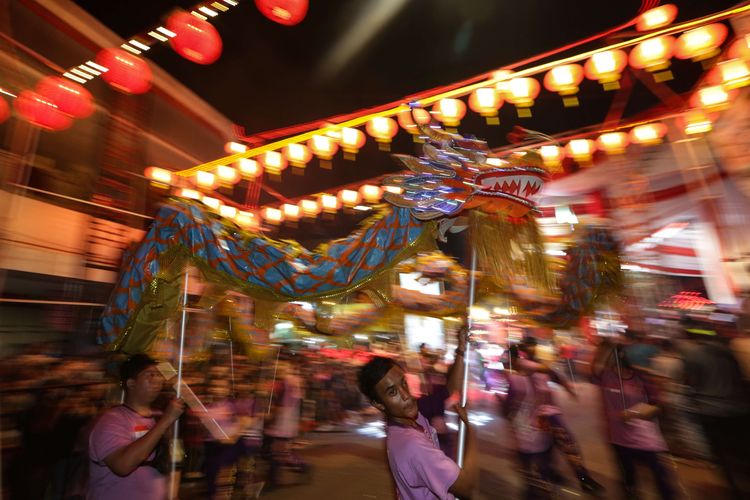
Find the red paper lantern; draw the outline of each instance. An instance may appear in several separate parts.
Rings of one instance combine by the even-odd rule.
[[[36,85],[36,91],[41,95],[49,99],[56,104],[59,110],[75,118],[85,118],[91,115],[94,110],[92,94],[81,85],[64,78],[55,76],[51,76],[43,79]]]
[[[121,49],[117,48],[104,49],[97,54],[96,59],[96,63],[109,69],[100,76],[114,88],[128,94],[141,94],[146,92],[151,88],[152,74],[150,67],[144,60]]]
[[[6,100],[2,98],[0,98],[0,123],[3,123],[10,115],[10,109],[8,104]]]
[[[72,118],[61,111],[54,102],[35,92],[28,90],[24,90],[18,96],[14,103],[15,109],[23,119],[36,126],[46,129],[56,131],[67,129],[72,123]]]
[[[176,34],[170,40],[170,44],[175,51],[188,60],[200,64],[207,65],[217,61],[222,51],[222,40],[218,32],[213,25],[184,11],[177,11],[167,19],[167,28]]]
[[[290,26],[298,24],[305,18],[309,4],[309,0],[255,0],[256,6],[263,15],[273,21],[283,25]]]

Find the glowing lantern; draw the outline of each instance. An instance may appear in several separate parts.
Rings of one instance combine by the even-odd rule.
[[[37,84],[36,90],[39,94],[55,103],[59,110],[75,118],[85,118],[91,115],[94,110],[92,94],[81,85],[61,77],[51,76],[43,79]]]
[[[308,147],[302,144],[297,143],[293,143],[286,146],[283,150],[285,156],[293,167],[304,168],[308,162],[312,159],[312,153]]]
[[[630,139],[633,144],[652,145],[661,143],[662,139],[666,133],[667,127],[662,123],[648,123],[650,124],[639,125],[630,130]]]
[[[14,108],[23,119],[38,127],[54,131],[64,130],[71,126],[72,120],[70,116],[60,111],[56,104],[49,99],[42,96],[35,92],[28,90],[20,92],[14,103]]]
[[[3,123],[10,115],[10,107],[5,99],[1,98],[0,99],[0,123]]]
[[[203,204],[216,211],[220,210],[220,208],[222,204],[220,200],[216,198],[205,196],[203,196],[201,200]]]
[[[543,160],[544,165],[548,167],[558,167],[561,165],[563,157],[563,152],[561,148],[557,146],[553,145],[546,145],[539,148],[539,153]]]
[[[684,130],[687,135],[695,135],[709,133],[712,129],[712,122],[708,116],[701,110],[690,110],[683,118],[684,126]]]
[[[301,216],[301,210],[299,206],[294,204],[284,204],[281,208],[283,212],[285,220],[293,221],[297,221]]]
[[[579,85],[583,79],[583,68],[577,64],[568,64],[555,67],[545,74],[544,85],[546,89],[555,92],[564,97],[563,100],[565,107],[578,106],[578,99],[574,96],[579,90]]]
[[[331,168],[331,160],[338,150],[339,147],[335,140],[325,135],[316,135],[308,140],[308,146],[320,160],[320,164],[322,168]]]
[[[197,186],[206,189],[213,189],[216,183],[216,177],[213,173],[204,171],[197,171],[195,177],[195,182]]]
[[[720,84],[699,89],[693,98],[693,106],[700,107],[713,111],[723,109],[729,103],[729,93]]]
[[[644,69],[650,72],[657,72],[656,81],[664,81],[671,78],[671,74],[665,71],[670,65],[670,61],[674,48],[674,38],[670,36],[662,36],[645,40],[637,45],[630,54],[629,60],[632,67],[638,69]]]
[[[216,169],[216,176],[218,180],[221,184],[225,186],[232,185],[238,183],[241,179],[239,172],[234,168],[230,166],[223,165],[219,165]]]
[[[360,187],[359,192],[361,196],[366,202],[371,203],[378,203],[382,196],[382,189],[378,186],[365,184]]]
[[[595,151],[595,145],[593,141],[588,139],[574,139],[569,142],[566,147],[568,155],[578,162],[586,162],[590,161],[594,151]]]
[[[389,145],[392,139],[398,133],[398,126],[395,120],[387,117],[376,117],[367,122],[366,128],[367,132],[378,142],[380,150],[389,151]]]
[[[320,195],[320,204],[324,212],[331,213],[335,213],[340,207],[340,203],[337,197],[332,195],[326,194]]]
[[[313,200],[303,199],[298,204],[302,212],[305,217],[315,217],[321,210],[319,203]]]
[[[460,125],[460,121],[466,115],[466,106],[463,101],[457,99],[447,98],[439,100],[433,107],[433,112],[437,120],[441,121],[446,127],[456,127]]]
[[[400,111],[397,115],[398,125],[412,135],[415,142],[422,142],[420,138],[420,131],[417,125],[428,125],[431,120],[431,116],[429,112],[422,108],[414,108],[412,109]]]
[[[180,55],[190,61],[198,64],[207,65],[217,61],[222,51],[222,40],[216,28],[206,21],[184,11],[177,11],[167,19],[167,28],[176,34],[168,40],[172,48]]]
[[[224,147],[226,153],[229,154],[243,153],[247,151],[247,146],[243,144],[236,142],[227,142]]]
[[[586,77],[591,80],[596,80],[603,85],[605,90],[613,90],[619,88],[619,82],[622,72],[627,64],[628,56],[623,50],[609,50],[596,53],[585,62],[584,69]]]
[[[600,135],[597,140],[597,148],[609,154],[621,154],[625,152],[625,150],[629,143],[628,133],[620,132],[609,132]]]
[[[506,100],[516,106],[519,117],[530,117],[531,113],[529,108],[534,105],[534,100],[538,95],[540,91],[540,84],[535,78],[514,78],[508,82],[508,87],[506,96]]]
[[[728,30],[726,26],[722,24],[712,24],[688,31],[682,34],[677,41],[675,51],[676,57],[680,59],[691,59],[695,61],[703,60],[712,57],[718,53],[718,47],[723,43],[727,36]]]
[[[235,220],[237,224],[244,228],[249,229],[257,229],[258,222],[253,213],[244,211],[238,211]]]
[[[141,94],[147,92],[151,87],[152,73],[148,64],[142,59],[119,48],[108,48],[99,52],[96,57],[96,63],[106,68],[106,72],[102,73],[101,78],[114,88],[125,93],[132,94]]]
[[[509,70],[499,70],[492,73],[492,79],[496,81],[495,85],[495,89],[502,98],[507,100],[507,97],[509,88],[510,76],[514,73]]]
[[[361,200],[360,193],[357,191],[345,189],[338,192],[338,196],[340,200],[344,205],[348,207],[352,207],[358,204]]]
[[[262,14],[269,19],[282,25],[291,26],[298,24],[305,18],[308,8],[309,0],[256,0],[255,2],[257,7]]]
[[[485,117],[488,124],[493,125],[500,124],[497,118],[498,110],[503,105],[503,99],[494,88],[479,88],[472,93],[469,99],[469,107],[475,112]]]
[[[740,59],[733,59],[721,62],[716,67],[715,74],[719,76],[714,78],[714,83],[720,83],[727,89],[733,89],[743,87],[750,83],[750,70],[746,62]]]
[[[395,186],[385,186],[383,187],[384,191],[389,192],[395,194],[401,194],[403,193],[403,189],[399,187]]]
[[[288,166],[287,160],[282,154],[277,151],[268,151],[262,156],[262,161],[266,172],[273,176],[279,176],[284,169]]]
[[[642,13],[639,17],[635,28],[639,31],[648,31],[669,25],[676,18],[678,11],[677,7],[673,4],[665,4]]]
[[[237,161],[237,166],[243,178],[255,178],[262,174],[264,168],[255,160],[246,158],[242,158]]]
[[[219,214],[223,217],[233,219],[237,216],[238,210],[237,208],[231,206],[225,205],[221,205],[219,209]]]
[[[201,196],[202,196],[200,192],[192,189],[186,188],[182,188],[177,192],[177,196],[184,198],[196,200],[201,200]]]
[[[280,210],[275,208],[267,207],[263,211],[263,218],[268,222],[277,225],[282,223],[284,219],[284,213]]]
[[[172,179],[172,173],[168,170],[156,167],[149,167],[144,170],[144,176],[150,180],[150,184],[156,187],[163,188],[167,188],[171,185]]]
[[[358,129],[346,127],[341,129],[340,133],[341,137],[340,140],[342,149],[344,150],[344,156],[346,159],[353,160],[356,154],[366,141],[366,137],[364,133]]]

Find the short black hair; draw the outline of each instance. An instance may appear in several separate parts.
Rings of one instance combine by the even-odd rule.
[[[120,380],[123,387],[125,387],[127,380],[136,378],[141,372],[150,367],[158,364],[156,360],[145,354],[135,354],[126,359],[120,366]]]
[[[382,380],[389,370],[395,366],[399,366],[397,362],[390,358],[379,356],[375,356],[359,370],[358,379],[359,390],[372,401],[380,402],[380,398],[376,394],[375,387],[380,380]]]

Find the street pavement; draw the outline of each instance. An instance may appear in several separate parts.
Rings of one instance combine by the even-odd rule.
[[[308,444],[299,452],[313,467],[311,474],[303,476],[288,472],[284,478],[289,484],[272,491],[262,491],[261,498],[272,500],[325,499],[395,499],[394,487],[387,464],[381,419],[374,415],[368,421],[339,432],[314,432],[302,437]],[[470,418],[475,422],[479,444],[481,472],[479,485],[474,499],[511,499],[522,498],[523,487],[517,465],[512,438],[507,424],[499,415],[496,401],[492,395],[483,391],[473,390],[470,395]],[[577,384],[578,402],[561,391],[557,391],[556,396],[569,426],[578,439],[587,465],[593,477],[607,489],[604,498],[620,498],[616,465],[604,438],[604,431],[597,388],[589,384]],[[729,497],[717,470],[707,463],[689,464],[670,459],[671,466],[675,473],[680,498],[722,500]],[[568,483],[560,487],[559,497],[563,499],[585,497],[578,487],[575,476],[559,454],[556,458],[556,467]],[[659,498],[648,470],[639,470],[641,499],[647,500]]]

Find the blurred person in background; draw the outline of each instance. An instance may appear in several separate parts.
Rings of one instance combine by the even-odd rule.
[[[661,433],[657,417],[660,411],[655,387],[643,374],[633,367],[625,353],[622,345],[618,345],[607,339],[601,342],[593,359],[591,369],[593,382],[600,387],[609,438],[622,475],[621,482],[626,498],[638,498],[636,467],[640,462],[651,470],[662,500],[670,500],[675,498],[672,473],[665,464],[667,448],[666,443]]]
[[[691,410],[701,425],[710,447],[731,488],[733,498],[750,499],[750,458],[747,453],[750,448],[750,398],[739,364],[721,333],[729,325],[707,324],[688,319],[685,326],[692,346],[683,353],[685,383],[689,388]]]
[[[288,467],[297,472],[307,472],[310,466],[292,451],[291,441],[299,435],[301,404],[303,397],[303,382],[297,374],[294,364],[287,360],[279,360],[275,379],[272,390],[272,403],[270,415],[266,421],[264,429],[266,440],[264,446],[270,459],[270,467],[268,481],[269,490],[281,486],[281,476],[283,468]]]
[[[165,380],[156,367],[156,361],[144,354],[135,354],[121,364],[120,377],[124,395],[124,403],[108,410],[99,419],[92,430],[89,440],[90,465],[87,499],[148,499],[161,500],[167,496],[167,477],[156,468],[165,469],[159,465],[164,453],[168,454],[163,437],[184,411],[184,402],[177,398],[171,400],[163,414],[157,420],[156,413],[151,406],[161,393]]]
[[[562,411],[555,401],[551,392],[547,390],[541,394],[544,400],[543,404],[540,408],[540,415],[543,419],[545,428],[550,431],[555,445],[565,458],[579,482],[582,490],[587,493],[600,494],[605,490],[599,483],[594,480],[585,465],[578,441],[568,427],[563,418]],[[549,382],[553,382],[561,386],[573,399],[579,400],[571,382],[536,357],[537,340],[531,336],[525,336],[521,342],[519,348],[521,355],[510,353],[512,364],[520,373],[527,375],[538,373],[546,375]],[[559,481],[559,475],[552,468],[552,476]]]
[[[421,395],[417,400],[418,410],[429,422],[436,431],[441,450],[448,456],[455,456],[453,435],[448,429],[445,417],[445,408],[446,402],[454,393],[460,389],[461,379],[460,375],[465,353],[467,338],[467,329],[463,326],[458,333],[458,346],[455,351],[455,360],[446,373],[439,372],[436,367],[438,355],[420,347],[420,355],[423,367],[423,381],[420,388]]]
[[[455,406],[456,411],[467,428],[464,469],[462,469],[440,449],[435,430],[419,412],[415,398],[410,393],[404,370],[393,359],[376,356],[361,368],[358,375],[359,390],[368,398],[372,405],[385,415],[387,428],[386,449],[391,473],[396,483],[398,498],[405,500],[427,500],[432,499],[451,500],[458,496],[462,498],[470,498],[479,478],[479,471],[474,433],[469,423],[465,408]]]
[[[209,381],[207,392],[210,402],[206,407],[207,411],[206,417],[212,418],[225,434],[220,438],[206,433],[204,466],[208,488],[209,498],[231,498],[234,483],[232,471],[239,461],[247,452],[243,436],[253,423],[253,419],[240,410],[236,400],[232,396],[230,382],[226,377],[229,375],[228,371]]]
[[[536,391],[538,403],[535,407],[535,415],[543,429],[549,433],[553,440],[553,444],[563,455],[570,466],[579,482],[581,488],[584,492],[599,495],[605,490],[598,482],[594,480],[586,467],[578,441],[570,430],[563,418],[562,411],[555,401],[552,393],[548,388],[548,383],[553,382],[563,387],[574,399],[578,399],[573,387],[567,380],[536,357],[536,350],[537,342],[534,337],[528,336],[523,339],[519,348],[521,355],[513,348],[510,353],[512,364],[519,374],[531,378]],[[558,481],[561,479],[554,469],[551,469],[552,478]]]

